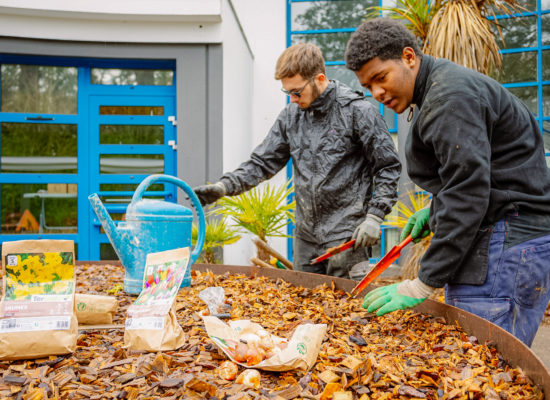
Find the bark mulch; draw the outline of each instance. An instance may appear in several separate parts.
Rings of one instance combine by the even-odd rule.
[[[123,329],[88,329],[79,331],[77,351],[71,355],[50,357],[46,359],[9,361],[0,362],[0,398],[29,400],[52,399],[203,399],[249,400],[266,399],[364,400],[375,399],[543,399],[543,394],[519,368],[509,368],[492,345],[483,343],[442,319],[410,311],[399,311],[380,317],[365,312],[360,306],[360,300],[350,300],[347,294],[326,286],[310,289],[292,286],[283,280],[271,281],[261,277],[249,278],[243,275],[229,275],[215,276],[210,273],[194,273],[192,287],[181,289],[176,300],[177,317],[186,334],[186,344],[179,350],[155,353],[136,352],[123,348]],[[271,333],[288,339],[299,324],[306,322],[328,324],[328,330],[314,367],[307,373],[293,371],[280,373],[261,371],[259,386],[255,387],[223,379],[219,367],[226,359],[206,335],[200,314],[207,307],[198,297],[199,291],[210,286],[223,286],[226,294],[226,308],[232,319],[249,319],[260,324]],[[104,265],[77,266],[77,292],[115,295],[121,303],[113,324],[124,324],[126,308],[136,299],[119,291],[124,272],[120,266]]]

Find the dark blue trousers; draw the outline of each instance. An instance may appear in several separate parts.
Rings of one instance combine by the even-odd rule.
[[[525,236],[546,224],[546,221],[536,220],[534,229],[529,229],[529,224],[515,224],[515,214],[504,218],[495,225],[490,242],[488,275],[485,283],[481,286],[467,285],[447,285],[445,289],[446,303],[457,307],[477,315],[503,328],[521,340],[529,347],[532,343],[550,299],[550,235],[543,233],[534,238]],[[550,229],[550,224],[545,228]]]

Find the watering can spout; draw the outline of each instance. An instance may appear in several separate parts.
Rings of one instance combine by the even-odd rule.
[[[115,223],[110,216],[109,213],[101,201],[98,195],[95,193],[89,196],[88,198],[93,209],[104,230],[118,255],[123,254],[119,250],[123,248],[123,238],[117,227]]]

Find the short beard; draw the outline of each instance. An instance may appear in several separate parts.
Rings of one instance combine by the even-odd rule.
[[[320,95],[321,93],[318,88],[315,82],[316,81],[312,81],[311,83],[312,89],[312,98],[313,98],[312,102],[316,100]]]

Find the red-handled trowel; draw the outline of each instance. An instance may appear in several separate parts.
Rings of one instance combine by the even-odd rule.
[[[351,292],[351,297],[354,298],[385,270],[388,267],[399,258],[401,254],[401,250],[408,244],[412,241],[411,235],[408,235],[402,242],[397,245],[393,246],[385,256],[380,259],[380,260],[373,268],[354,288]]]
[[[334,247],[329,249],[323,254],[311,260],[310,263],[312,265],[318,263],[327,259],[331,257],[336,254],[340,253],[350,248],[354,245],[356,240],[354,239],[351,240]]]

